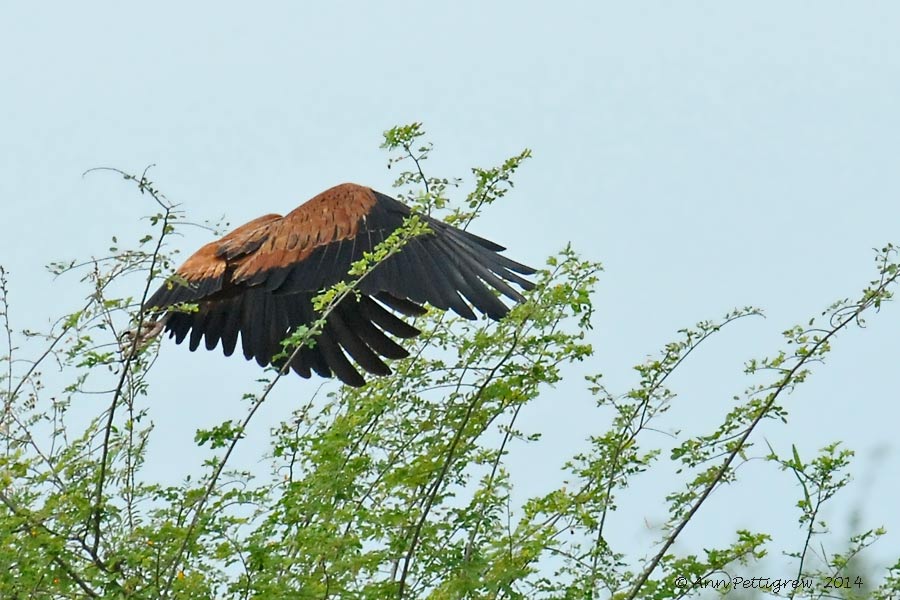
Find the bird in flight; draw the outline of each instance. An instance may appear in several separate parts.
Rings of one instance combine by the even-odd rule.
[[[156,334],[164,328],[179,344],[187,338],[191,352],[202,342],[209,351],[220,343],[227,357],[236,350],[239,336],[244,357],[265,365],[283,366],[285,359],[274,359],[282,350],[282,342],[297,326],[313,324],[319,317],[313,307],[313,297],[338,282],[350,280],[349,268],[401,226],[412,210],[401,202],[366,187],[347,183],[328,189],[286,215],[269,214],[256,219],[200,248],[146,301],[144,309],[163,316],[154,322]],[[312,346],[304,346],[292,357],[290,369],[308,379],[313,372],[324,377],[337,376],[343,383],[358,387],[366,382],[354,363],[372,375],[387,375],[392,372],[383,359],[407,358],[408,352],[390,337],[413,338],[421,332],[397,316],[417,317],[425,313],[424,303],[475,320],[476,310],[498,321],[510,311],[493,290],[518,303],[525,299],[510,283],[529,291],[535,285],[521,276],[533,274],[535,270],[501,255],[502,246],[425,215],[419,215],[430,231],[408,239],[401,249],[379,263],[357,283],[356,294],[347,294],[332,310]],[[199,309],[189,313],[172,307],[181,303],[195,303]]]

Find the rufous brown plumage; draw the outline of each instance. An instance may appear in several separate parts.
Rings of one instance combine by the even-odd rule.
[[[243,355],[263,365],[276,364],[282,340],[299,325],[311,325],[317,318],[311,301],[320,291],[348,278],[350,267],[402,225],[411,212],[405,204],[369,188],[353,184],[343,184],[323,192],[284,216],[272,214],[257,218],[198,250],[147,301],[144,307],[158,314],[179,303],[197,303],[197,312],[169,310],[165,317],[165,328],[178,344],[187,338],[192,352],[203,342],[212,351],[220,342],[225,355],[233,354],[240,336]],[[390,337],[412,338],[421,332],[395,315],[422,316],[425,303],[475,320],[475,310],[500,320],[509,310],[493,290],[518,303],[524,298],[510,283],[528,291],[534,285],[522,276],[536,271],[499,254],[504,248],[490,241],[423,215],[430,232],[409,239],[402,249],[381,262],[357,284],[358,294],[347,295],[328,316],[325,326],[312,347],[302,347],[289,367],[303,377],[336,375],[344,383],[359,387],[366,382],[353,363],[375,376],[392,372],[381,358],[398,359],[409,354]]]

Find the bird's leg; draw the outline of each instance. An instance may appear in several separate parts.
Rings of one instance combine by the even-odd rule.
[[[123,333],[120,339],[120,347],[123,354],[127,356],[133,356],[141,351],[156,337],[161,334],[169,318],[169,314],[167,312],[162,318],[145,321],[141,326],[139,331],[132,329]]]

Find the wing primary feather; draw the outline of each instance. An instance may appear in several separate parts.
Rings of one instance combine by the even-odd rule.
[[[333,261],[332,272],[335,278],[342,280],[348,279],[348,274],[352,260],[352,256],[353,248],[352,244],[347,241],[342,240],[335,243],[337,246]],[[322,287],[325,287],[324,282],[323,283]]]
[[[427,310],[423,307],[411,301],[394,295],[387,292],[382,291],[375,294],[374,296],[378,301],[392,309],[408,317],[417,317],[426,314]]]
[[[322,334],[317,341],[322,350],[323,356],[331,371],[345,384],[355,387],[360,387],[365,384],[365,380],[353,366],[346,357],[335,341],[335,333],[330,323],[327,323]]]
[[[437,243],[437,238],[429,238],[427,252],[431,258],[432,264],[443,273],[446,279],[452,286],[453,293],[449,307],[460,316],[470,320],[476,320],[477,316],[462,298],[459,292],[474,294],[456,267],[451,257],[445,253]]]
[[[413,338],[421,333],[418,329],[408,324],[385,309],[369,297],[364,296],[360,298],[360,312],[362,316],[385,331],[397,337],[405,339]]]
[[[448,233],[452,232],[463,238],[470,244],[475,244],[493,253],[505,251],[505,247],[487,239],[476,235],[470,232],[434,219],[430,217],[430,223],[433,229],[439,229]]]
[[[316,317],[312,307],[312,293],[298,293],[278,297],[285,297],[288,319],[292,331],[301,325],[310,326]],[[322,354],[318,343],[319,335],[313,339],[315,345],[311,346],[304,345],[295,360],[299,360],[306,370],[312,369],[320,376],[328,378],[333,376]]]
[[[392,260],[395,256],[391,256],[375,266],[367,277],[371,278],[376,285],[379,285],[382,289],[391,290],[397,290],[405,287],[403,275],[398,268],[396,261]],[[374,238],[371,248],[373,249],[390,235],[390,232],[378,230],[370,232],[370,240]]]
[[[361,314],[359,303],[355,301],[351,302],[349,298],[338,306],[342,317],[348,326],[373,350],[382,356],[392,359],[399,359],[408,357],[410,353],[391,339]]]
[[[283,348],[282,342],[287,336],[291,328],[287,312],[287,304],[291,297],[277,296],[267,292],[266,297],[265,319],[268,321],[265,325],[266,336],[263,342],[265,349],[263,358],[267,363],[271,363],[272,357],[280,353]]]
[[[341,311],[335,310],[328,316],[328,322],[335,334],[335,339],[346,351],[355,362],[369,373],[376,375],[389,375],[391,372],[387,365],[362,341],[355,331],[350,328],[343,319]]]
[[[452,235],[447,235],[444,240],[460,250],[477,263],[496,273],[500,277],[516,284],[526,290],[534,289],[534,283],[521,277],[519,274],[529,275],[535,273],[536,270],[511,260],[501,255],[491,252],[487,252],[469,243],[454,231]]]
[[[446,253],[455,257],[458,265],[463,273],[467,272],[476,276],[508,298],[517,302],[521,302],[525,299],[521,294],[479,262],[477,256],[473,256],[465,246],[455,245],[455,249],[445,245],[455,243],[451,240],[442,240],[437,243],[442,245]],[[479,286],[488,294],[494,296],[484,286],[484,284],[479,282]],[[508,308],[504,306],[504,315],[508,312]]]
[[[174,338],[176,344],[180,344],[185,338],[191,327],[191,321],[188,314],[179,312],[171,312],[165,328],[168,330],[171,337]]]
[[[256,362],[261,366],[266,366],[270,363],[271,354],[267,356],[269,348],[268,340],[271,338],[267,333],[271,324],[271,318],[268,312],[268,295],[263,292],[258,288],[253,288],[255,300],[253,303],[252,316],[250,333],[252,349]]]
[[[235,349],[240,328],[243,301],[244,297],[239,295],[229,301],[229,306],[228,315],[222,326],[222,332],[221,339],[223,352],[225,356],[231,356]]]
[[[427,278],[427,273],[415,259],[414,254],[405,247],[397,253],[386,260],[393,261],[395,267],[399,272],[403,282],[403,295],[418,304],[424,303],[428,301],[429,294],[427,292],[429,285]]]
[[[222,334],[223,327],[228,315],[228,308],[226,303],[215,303],[211,309],[211,313],[207,323],[204,337],[205,339],[205,349],[212,350],[217,346]]]
[[[301,352],[309,354],[311,368],[320,376],[328,378],[332,377],[332,373],[325,358],[321,350],[317,336],[314,347],[309,348],[304,348]]]
[[[408,242],[407,246],[404,250],[412,261],[418,265],[418,270],[424,274],[424,281],[426,282],[427,298],[428,303],[442,310],[449,310],[456,294],[453,286],[442,269],[435,265],[435,259],[430,253],[425,243],[421,239],[415,238]]]
[[[509,312],[509,308],[501,301],[495,295],[485,284],[485,280],[497,281],[502,288],[516,294],[509,286],[492,275],[489,270],[476,261],[459,252],[455,252],[448,244],[448,240],[435,240],[435,244],[447,255],[454,264],[462,277],[467,282],[467,287],[461,290],[468,300],[481,312],[496,320],[502,318]]]
[[[312,374],[310,368],[310,363],[303,354],[302,350],[294,359],[291,363],[291,368],[296,374],[308,380]]]
[[[210,312],[208,307],[201,307],[200,310],[192,315],[191,331],[189,339],[189,347],[190,351],[195,351],[199,346],[199,344],[205,330],[206,324],[209,318]]]
[[[244,299],[241,312],[240,331],[242,350],[245,359],[250,360],[255,356],[252,338],[254,325],[253,320],[254,316],[255,294],[252,290],[248,290]]]

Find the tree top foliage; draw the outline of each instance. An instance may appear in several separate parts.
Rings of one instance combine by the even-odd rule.
[[[636,367],[637,384],[623,393],[608,391],[595,371],[583,386],[598,408],[595,434],[572,446],[571,458],[561,466],[566,482],[527,499],[516,493],[506,462],[522,444],[542,444],[541,435],[518,429],[519,415],[537,400],[560,402],[554,389],[570,364],[593,356],[586,338],[594,312],[591,295],[602,268],[567,246],[548,258],[526,300],[500,322],[464,320],[435,310],[415,322],[424,333],[410,343],[411,358],[393,362],[394,376],[374,379],[361,389],[331,385],[305,399],[272,430],[267,444],[246,438],[245,430],[284,374],[272,369],[244,397],[244,411],[196,433],[192,476],[173,486],[147,477],[147,446],[161,431],[153,429],[151,374],[160,343],[141,350],[125,333],[145,322],[140,309],[150,290],[173,266],[170,237],[188,222],[182,208],[170,202],[148,177],[114,170],[153,204],[146,234],[131,245],[114,240],[108,256],[52,264],[52,273],[80,274],[87,296],[61,317],[45,332],[16,330],[14,297],[5,271],[0,270],[0,319],[7,349],[0,359],[0,598],[423,598],[670,599],[720,592],[798,597],[894,598],[900,593],[900,560],[881,575],[865,571],[862,552],[886,533],[876,523],[826,551],[821,507],[849,484],[852,452],[836,440],[813,457],[802,457],[796,446],[781,451],[762,443],[762,429],[789,418],[786,397],[824,361],[841,332],[858,326],[890,298],[898,276],[897,250],[890,244],[876,253],[876,276],[856,298],[837,302],[817,317],[784,332],[784,349],[745,364],[754,383],[732,401],[732,408],[714,428],[696,435],[675,432],[663,451],[655,426],[677,399],[669,379],[698,348],[735,321],[759,317],[760,310],[747,306],[679,331],[676,339]],[[418,123],[385,131],[384,144],[400,197],[415,208],[464,228],[512,189],[514,174],[530,156],[528,149],[491,168],[475,168],[466,180],[425,175],[431,147]],[[720,487],[743,485],[738,466],[757,458],[794,477],[798,530],[788,535],[734,528],[730,543],[698,553],[681,553],[675,542]],[[658,499],[667,516],[652,547],[640,548],[610,536],[610,525],[631,483],[657,473],[671,478],[671,493]],[[379,262],[422,230],[415,218],[353,268],[349,280],[322,292],[315,306],[323,317]],[[728,573],[760,571],[773,551],[788,579],[763,578],[748,587]],[[258,470],[234,469],[229,462],[239,444],[261,448]],[[295,331],[285,342],[286,355],[310,341],[323,321]]]

